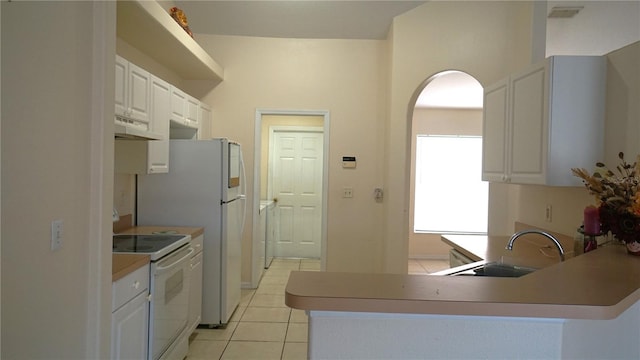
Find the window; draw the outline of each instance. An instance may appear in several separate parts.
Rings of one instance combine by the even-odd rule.
[[[481,180],[482,150],[482,137],[474,136],[444,136],[418,135],[416,145],[416,168],[415,191],[414,232],[443,233],[486,234],[488,213],[488,183]]]

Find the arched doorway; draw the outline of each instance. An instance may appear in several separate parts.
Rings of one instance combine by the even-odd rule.
[[[448,267],[448,247],[439,239],[442,233],[486,233],[487,184],[481,182],[482,103],[483,88],[473,76],[461,71],[449,70],[434,75],[426,80],[418,90],[412,117],[409,225],[409,273],[429,273]],[[472,203],[484,207],[484,211],[470,210]],[[476,219],[484,220],[484,224],[470,224]],[[485,195],[478,198],[474,198],[483,191]],[[470,174],[478,174],[472,180]]]

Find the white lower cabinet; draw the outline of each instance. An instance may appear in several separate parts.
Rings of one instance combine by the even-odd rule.
[[[191,259],[190,269],[189,298],[189,304],[187,328],[188,334],[190,334],[194,331],[201,321],[202,303],[203,266],[203,235],[199,235],[191,241],[191,245],[194,249],[194,254]]]
[[[147,359],[148,354],[149,310],[149,266],[146,265],[112,284],[112,313],[111,336],[111,359],[127,359]]]

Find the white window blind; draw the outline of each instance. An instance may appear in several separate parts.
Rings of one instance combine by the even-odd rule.
[[[414,226],[414,232],[447,233],[474,233],[485,234],[487,230],[488,206],[488,183],[481,180],[482,150],[482,138],[466,136],[440,136],[418,135],[416,146],[416,168],[415,191]]]

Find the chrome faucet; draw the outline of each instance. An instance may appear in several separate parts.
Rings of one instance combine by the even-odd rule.
[[[527,234],[533,234],[533,233],[545,236],[553,242],[559,252],[561,261],[565,261],[565,256],[564,251],[559,241],[555,237],[548,233],[544,231],[533,229],[525,230],[515,233],[510,239],[506,247],[507,250],[512,251],[515,240],[521,236]]]

